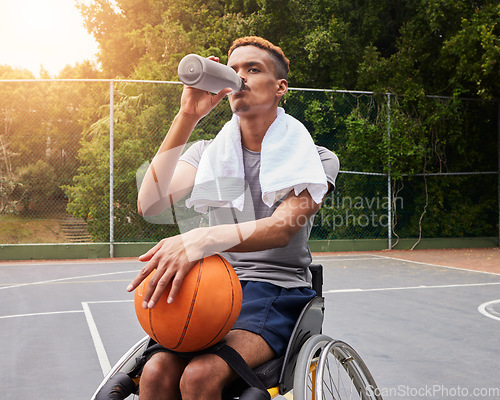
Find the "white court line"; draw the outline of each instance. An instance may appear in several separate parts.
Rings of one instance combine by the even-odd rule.
[[[96,304],[113,303],[120,303],[129,302],[133,302],[135,301],[131,299],[127,299],[125,300],[112,300],[94,301],[88,301],[85,303],[90,304]]]
[[[440,265],[422,262],[403,259],[395,257],[376,255],[372,255],[375,257],[391,260],[393,260],[411,263],[429,266],[435,267],[444,268],[461,271],[472,272],[473,272],[492,275],[496,276],[500,276],[500,274],[492,272],[482,271],[456,267]]]
[[[496,285],[500,285],[500,282],[489,282],[485,283],[463,284],[438,285],[428,286],[427,285],[413,286],[402,287],[382,288],[363,289],[359,288],[346,289],[330,290],[323,291],[323,294],[345,293],[356,292],[366,292],[383,291],[402,290],[425,289],[445,288],[468,287],[481,286]]]
[[[495,300],[481,304],[478,308],[478,311],[482,314],[490,318],[500,321],[500,317],[494,315],[487,311],[486,308],[491,305],[495,304],[500,303],[500,300]]]
[[[122,271],[106,273],[99,274],[85,275],[72,277],[62,278],[50,280],[26,283],[0,287],[0,290],[28,286],[35,285],[39,285],[51,283],[64,281],[76,279],[89,278],[106,276],[119,274],[130,273],[137,273],[138,269],[134,270]]]
[[[102,371],[105,377],[111,369],[111,365],[97,327],[87,302],[82,302],[82,305],[89,328],[94,344]]]
[[[370,258],[364,257],[354,258],[355,256],[351,258],[349,258],[337,256],[331,257],[333,256],[323,256],[323,258],[317,257],[313,257],[313,262],[316,261],[332,261],[330,262],[339,261],[372,261],[377,259],[374,257]]]
[[[66,311],[60,311],[46,312],[32,313],[9,315],[0,316],[0,319],[16,318],[23,317],[27,317],[47,315],[69,314],[72,313],[83,313],[83,310],[68,310]],[[115,303],[119,303],[134,302],[134,300],[128,299],[126,300],[115,300],[93,301],[89,301],[85,304],[94,304]]]
[[[135,300],[105,300],[101,301],[94,301],[82,302],[83,311],[85,315],[89,328],[94,344],[101,368],[104,377],[106,376],[111,369],[111,365],[108,356],[101,338],[96,324],[90,309],[89,304],[121,303],[132,302]]]
[[[30,313],[24,314],[10,315],[0,316],[0,319],[16,318],[21,317],[29,317],[33,316],[50,315],[64,314],[77,313],[83,313],[83,310],[70,310],[68,311],[60,311],[50,312]]]
[[[77,259],[73,260],[68,260],[64,261],[56,260],[48,260],[44,262],[35,263],[24,260],[13,261],[10,264],[9,261],[5,261],[0,262],[0,269],[4,267],[8,267],[37,266],[45,266],[43,267],[58,265],[63,265],[102,264],[108,265],[117,264],[121,265],[126,264],[138,263],[139,261],[137,259],[131,260],[126,259],[118,261],[111,261],[108,259]]]

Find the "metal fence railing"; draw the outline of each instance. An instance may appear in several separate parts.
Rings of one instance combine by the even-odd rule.
[[[182,86],[174,82],[95,80],[4,80],[0,85],[0,244],[88,242],[109,243],[155,241],[178,232],[176,224],[148,222],[136,212],[137,172],[154,155],[179,107]],[[456,117],[440,114],[445,104],[455,99],[428,98],[427,110],[409,110],[407,104],[403,106],[396,95],[365,92],[302,89],[291,88],[283,102],[283,107],[307,126],[317,144],[329,148],[339,156],[342,170],[334,193],[330,194],[315,219],[311,239],[387,239],[389,249],[399,238],[438,237],[492,237],[499,235],[498,102],[463,101],[457,106]],[[227,101],[223,101],[214,111],[200,122],[190,140],[214,137],[231,114]],[[416,154],[427,139],[434,154]],[[420,125],[419,112],[433,116]],[[420,139],[410,143],[414,131]],[[425,173],[418,167],[427,164]]]

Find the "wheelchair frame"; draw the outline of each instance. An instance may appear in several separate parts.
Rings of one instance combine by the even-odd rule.
[[[312,276],[312,285],[317,294],[303,309],[294,328],[284,356],[271,360],[254,370],[266,387],[272,398],[293,391],[294,400],[340,400],[347,399],[382,400],[379,389],[364,362],[355,350],[346,343],[322,334],[322,325],[324,317],[324,299],[322,295],[322,265],[309,265]],[[114,379],[120,376],[124,377],[127,385],[138,385],[139,377],[128,376],[136,367],[136,359],[143,355],[150,343],[150,338],[146,336],[140,340],[125,353],[104,378],[90,400],[99,400],[105,398],[111,400],[121,398],[115,392],[104,398],[99,392]],[[138,391],[130,389],[131,394]]]

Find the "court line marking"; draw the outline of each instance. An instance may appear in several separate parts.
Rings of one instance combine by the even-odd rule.
[[[81,302],[82,306],[91,335],[101,368],[104,377],[106,376],[111,369],[111,365],[97,327],[89,306],[89,302]]]
[[[132,302],[135,300],[128,299],[123,300],[112,300],[92,301],[82,302],[82,310],[77,310],[57,311],[49,312],[31,313],[11,315],[0,316],[0,319],[4,319],[24,317],[41,316],[66,314],[79,313],[84,313],[89,329],[103,374],[105,377],[111,369],[111,364],[103,343],[96,324],[89,306],[89,304],[123,303]]]
[[[28,260],[0,261],[0,268],[5,267],[37,266],[41,266],[66,265],[80,265],[91,264],[89,265],[103,264],[110,265],[115,264],[124,265],[122,264],[141,263],[136,259],[125,259],[118,261],[111,260],[103,258],[104,259],[86,259],[64,260],[66,261],[58,260],[47,260],[43,262],[31,262]]]
[[[62,314],[79,313],[83,313],[83,310],[69,310],[67,311],[58,311],[50,312],[30,313],[24,314],[8,315],[0,316],[0,319],[16,318],[23,317],[39,316],[44,315],[55,315]]]
[[[484,271],[455,267],[435,264],[416,261],[401,259],[401,258],[385,256],[377,255],[372,255],[375,257],[391,260],[393,260],[412,263],[429,266],[444,268],[455,270],[480,273],[492,275],[496,276],[500,276],[500,274],[498,273]]]
[[[500,321],[500,317],[499,317],[488,312],[486,308],[491,305],[495,304],[500,303],[500,298],[499,300],[495,300],[484,303],[477,307],[479,312],[487,317]]]
[[[85,281],[69,282],[48,282],[43,284],[76,284],[97,283],[103,283],[124,282],[128,282],[131,280],[127,279],[108,279],[104,280],[89,280]],[[19,285],[25,285],[25,283],[17,283],[1,284],[0,282],[0,287],[4,286]]]
[[[358,292],[366,292],[383,291],[402,290],[425,289],[447,288],[466,287],[483,286],[496,285],[500,285],[500,282],[487,282],[485,283],[461,284],[437,285],[431,285],[433,286],[423,285],[415,286],[384,288],[379,288],[363,289],[359,288],[345,289],[329,290],[323,291],[323,294],[345,293]]]
[[[100,335],[96,324],[89,306],[89,304],[98,304],[119,303],[123,303],[132,302],[135,300],[128,299],[123,300],[112,300],[92,301],[82,302],[83,311],[85,315],[89,328],[94,345],[103,374],[103,377],[107,375],[111,369],[111,364]]]
[[[124,299],[122,300],[111,300],[93,301],[88,301],[85,303],[90,304],[96,304],[113,303],[119,303],[130,302],[134,302],[134,300],[132,299]]]
[[[43,281],[34,282],[19,284],[15,284],[13,285],[0,287],[0,290],[7,289],[15,288],[34,285],[39,285],[60,282],[76,279],[89,278],[107,276],[119,274],[130,273],[137,273],[138,271],[137,269],[135,270],[121,271],[113,272],[98,274],[85,275],[72,277],[61,278]]]
[[[313,262],[316,261],[329,261],[333,262],[336,261],[372,261],[378,259],[374,257],[361,257],[355,258],[356,256],[349,257],[331,256],[324,256],[322,257],[313,257]]]
[[[23,317],[41,316],[52,315],[66,314],[75,313],[84,313],[84,310],[68,310],[64,311],[56,311],[48,312],[28,313],[22,314],[8,315],[0,316],[0,319],[18,318]],[[123,300],[114,300],[92,301],[87,301],[86,304],[93,304],[116,303],[121,303],[134,302],[134,299],[127,299]]]

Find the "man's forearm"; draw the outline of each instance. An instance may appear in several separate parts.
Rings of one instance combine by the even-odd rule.
[[[193,130],[197,123],[196,119],[188,117],[179,113],[175,118],[169,130],[156,155],[152,161],[143,179],[138,195],[138,204],[139,212],[144,215],[160,213],[165,207],[170,206],[169,195],[169,188],[177,163],[188,140]]]
[[[253,221],[202,228],[194,235],[199,239],[203,239],[199,243],[206,253],[203,257],[207,255],[225,251],[238,252],[251,252],[286,246],[298,231],[306,225],[311,217],[318,211],[321,205],[314,202],[308,192],[304,191],[297,196],[292,194],[277,208],[271,216]]]
[[[194,261],[213,254],[226,251],[235,252],[251,252],[286,246],[293,235],[288,229],[284,228],[271,217],[235,224],[227,224],[209,227],[197,228],[182,235],[186,252],[190,260]]]

